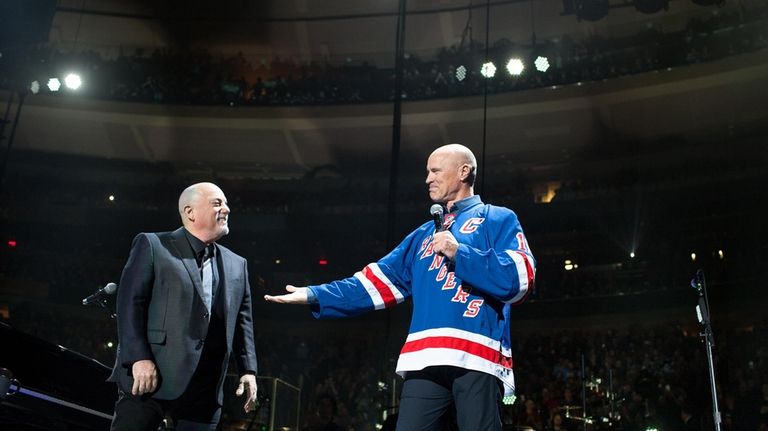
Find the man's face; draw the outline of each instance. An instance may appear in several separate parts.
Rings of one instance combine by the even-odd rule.
[[[439,203],[444,203],[455,200],[459,192],[462,188],[462,184],[460,176],[461,166],[457,161],[455,154],[447,152],[436,152],[431,155],[427,162],[427,176],[425,181],[428,186],[430,199],[434,202]]]
[[[211,185],[202,185],[199,193],[190,204],[193,218],[193,225],[196,231],[203,237],[201,239],[207,242],[215,241],[229,233],[228,220],[230,212],[225,195],[222,190],[215,186]]]

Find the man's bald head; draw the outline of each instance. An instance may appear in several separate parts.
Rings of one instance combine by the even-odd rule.
[[[450,208],[454,202],[473,195],[473,186],[476,174],[477,165],[475,157],[467,147],[459,144],[450,144],[438,148],[430,155],[427,161],[427,177],[425,181],[428,187],[430,199],[434,202],[444,204]]]
[[[190,206],[201,197],[203,188],[212,186],[217,187],[212,183],[206,182],[202,182],[191,185],[185,189],[184,189],[179,198],[178,203],[178,210],[180,215],[184,220],[185,208],[186,207]]]
[[[469,166],[469,174],[463,181],[473,187],[477,172],[477,161],[472,151],[464,145],[456,143],[452,143],[439,147],[432,152],[432,155],[443,155],[456,167],[458,167],[465,164]]]
[[[226,198],[222,190],[213,183],[203,182],[189,186],[181,193],[178,203],[178,208],[184,227],[195,236],[205,242],[209,243],[217,240],[229,232],[228,221],[230,212]]]

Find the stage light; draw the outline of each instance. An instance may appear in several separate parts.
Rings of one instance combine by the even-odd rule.
[[[724,259],[724,253],[722,249],[717,251],[718,255],[718,256],[721,260]]]
[[[34,94],[38,94],[40,89],[40,84],[37,80],[33,80],[35,81],[32,81],[29,88],[33,95]]]
[[[515,395],[505,395],[502,400],[502,403],[505,405],[511,405],[515,403],[516,397]]]
[[[690,255],[691,260],[694,262],[696,261],[697,256],[695,252],[692,252]]]
[[[635,253],[633,252],[630,253],[630,258],[634,258],[635,257]]]
[[[110,202],[114,202],[115,201],[115,197],[114,195],[110,195],[109,194],[108,199]]]
[[[47,86],[49,90],[53,92],[57,92],[60,88],[61,87],[61,83],[59,79],[57,78],[50,78],[47,82]]]
[[[15,240],[8,240],[7,243],[8,246],[12,248],[16,247],[17,245],[17,241]]]
[[[326,266],[328,264],[328,260],[324,259],[320,259],[318,262],[318,264],[322,266]]]
[[[281,265],[281,260],[279,259],[275,259],[274,263],[279,265],[280,263]]]
[[[481,75],[488,79],[494,77],[496,72],[496,66],[492,63],[494,62],[487,62],[482,65],[481,70]]]
[[[80,88],[82,84],[82,80],[79,74],[71,73],[66,76],[64,81],[67,88],[74,90],[76,90]]]
[[[564,268],[566,271],[570,271],[577,267],[575,265],[571,260],[565,260],[564,264]]]
[[[456,69],[455,74],[455,76],[458,81],[461,82],[466,78],[467,70],[465,66],[461,65]]]
[[[550,65],[548,60],[547,57],[542,56],[538,56],[535,61],[534,63],[537,71],[544,72],[545,72],[549,69]]]
[[[514,76],[518,76],[522,73],[524,69],[524,65],[522,61],[518,58],[512,58],[507,62],[506,68],[510,75]]]
[[[106,342],[108,343],[106,344],[108,348],[112,348],[114,346],[113,342],[109,341],[110,342]]]

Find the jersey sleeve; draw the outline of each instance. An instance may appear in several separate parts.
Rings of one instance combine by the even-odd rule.
[[[377,262],[366,265],[362,270],[347,278],[324,284],[308,286],[316,296],[317,302],[311,305],[313,315],[317,318],[336,318],[356,316],[367,312],[391,307],[401,303],[411,295],[412,262],[415,252],[416,242],[422,229],[421,227],[407,236],[401,244]]]
[[[520,303],[527,297],[533,287],[535,275],[535,260],[531,252],[521,226],[515,213],[505,208],[490,207],[486,224],[489,248],[482,250],[460,243],[455,258],[455,275],[478,290],[505,303]]]

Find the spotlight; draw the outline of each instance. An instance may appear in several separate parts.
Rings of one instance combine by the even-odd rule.
[[[82,85],[82,81],[80,76],[79,75],[74,73],[69,73],[65,78],[65,84],[69,89],[76,90]]]
[[[456,69],[455,73],[456,79],[460,82],[461,82],[466,78],[467,70],[465,66],[461,65]]]
[[[49,90],[53,92],[57,92],[60,88],[61,87],[61,83],[59,79],[57,78],[50,78],[47,83],[47,86]]]
[[[514,76],[518,76],[522,73],[524,69],[524,65],[522,61],[518,58],[512,58],[507,62],[506,68],[510,75]]]
[[[545,72],[549,69],[550,65],[549,61],[548,61],[547,57],[542,56],[538,56],[535,61],[534,63],[537,71],[544,72]]]
[[[485,77],[486,78],[491,78],[495,76],[496,70],[496,66],[492,63],[494,62],[487,62],[482,65],[481,70],[481,75]]]
[[[34,80],[30,85],[30,87],[29,88],[33,95],[34,94],[38,94],[40,89],[40,83],[36,80]]]
[[[696,261],[697,256],[695,252],[692,252],[690,255],[691,260],[694,262]]]
[[[630,253],[630,258],[634,258],[635,256],[635,255],[634,251]]]

